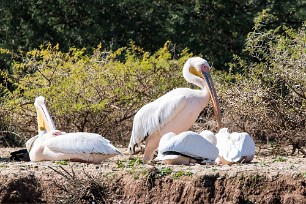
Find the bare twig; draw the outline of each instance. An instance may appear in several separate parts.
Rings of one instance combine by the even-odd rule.
[[[12,131],[0,131],[0,134],[11,134],[15,135],[19,137],[22,137],[20,135]]]

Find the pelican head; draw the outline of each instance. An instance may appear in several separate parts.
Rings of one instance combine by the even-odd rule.
[[[210,73],[210,67],[208,63],[205,59],[198,57],[195,57],[188,59],[185,64],[183,70],[183,75],[186,80],[191,83],[193,83],[198,86],[203,90],[203,89],[207,89],[210,95],[212,102],[213,107],[214,109],[214,113],[220,128],[222,127],[219,104],[214,86]]]
[[[217,134],[231,135],[230,134],[230,132],[228,128],[221,128]]]
[[[45,102],[45,98],[42,96],[40,96],[36,98],[34,103],[35,107],[39,105],[43,105]]]
[[[162,144],[166,143],[167,142],[172,138],[175,136],[176,136],[176,134],[172,132],[168,132],[170,133],[167,133],[161,137],[160,142]]]
[[[37,110],[37,116],[38,130],[38,134],[41,135],[51,130],[55,130],[55,126],[53,121],[46,107],[45,102],[45,98],[42,96],[40,96],[36,98],[34,104]]]
[[[214,134],[214,133],[208,130],[205,130],[201,132],[200,135],[210,142],[215,145],[217,144],[217,139]]]

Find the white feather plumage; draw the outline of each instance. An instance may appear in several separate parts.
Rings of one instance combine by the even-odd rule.
[[[27,143],[33,142],[33,144],[27,144],[28,147],[30,147],[29,152],[30,160],[33,161],[56,160],[67,160],[97,163],[99,163],[105,159],[114,156],[118,155],[122,153],[113,146],[110,141],[98,134],[82,132],[70,133],[55,136],[52,134],[58,130],[54,130],[42,135],[38,136],[34,142],[30,139]]]
[[[137,113],[134,118],[132,134],[130,141],[129,148],[133,148],[136,143],[139,147],[142,141],[148,136],[152,134],[160,129],[169,121],[180,111],[183,109],[186,103],[186,98],[182,95],[176,95],[170,92],[168,94],[142,107]]]
[[[229,132],[227,128],[223,128],[216,134],[217,142],[217,146],[219,150],[219,155],[225,159],[228,163],[241,162],[243,159],[243,162],[250,162],[253,158],[255,154],[255,144],[253,140],[249,134],[244,132],[240,133],[235,132],[231,133]]]
[[[110,141],[101,136],[101,135],[93,133],[81,132],[76,132],[74,133],[69,133],[54,137],[47,140],[45,144],[49,149],[55,151],[53,152],[72,153],[78,154],[87,153],[110,154],[121,154],[120,151],[115,148],[110,142]]]
[[[200,158],[205,161],[213,162],[218,156],[219,152],[216,146],[207,140],[202,136],[196,133],[191,131],[186,131],[188,132],[183,132],[178,135],[171,133],[166,134],[161,138],[158,149],[158,157],[155,159],[159,160],[172,159],[176,157],[172,155],[164,155],[165,152],[171,151],[176,152],[195,158]]]

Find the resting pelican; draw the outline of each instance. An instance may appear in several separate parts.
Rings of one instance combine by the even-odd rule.
[[[67,160],[85,162],[96,163],[100,163],[105,159],[118,155],[122,153],[113,146],[110,141],[98,134],[85,132],[65,133],[55,129],[55,126],[49,113],[46,107],[44,98],[41,96],[36,99],[34,104],[37,110],[37,116],[39,131],[38,129],[39,135],[34,137],[30,139],[26,142],[26,147],[29,153],[30,161],[57,160]]]
[[[26,142],[26,147],[29,153],[30,160],[33,161],[60,160],[66,160],[83,162],[96,163],[100,163],[104,160],[111,157],[121,154],[121,152],[114,147],[107,139],[98,134],[84,132],[68,133],[63,133],[58,130],[52,130],[42,135],[40,135],[32,138]]]
[[[255,152],[255,144],[253,140],[249,134],[245,132],[239,133],[235,132],[231,133],[228,130],[228,128],[223,128],[219,130],[219,131],[216,135],[217,141],[217,145],[216,145],[219,150],[219,156],[216,160],[216,163],[221,164],[229,164],[241,162],[250,162],[254,158]]]
[[[187,60],[183,68],[183,77],[189,82],[199,86],[202,90],[195,90],[188,88],[178,88],[171,91],[152,102],[142,107],[136,114],[134,118],[132,132],[129,145],[129,152],[134,155],[136,145],[140,147],[141,143],[145,140],[145,145],[144,160],[147,161],[152,160],[156,149],[157,149],[161,136],[169,132],[172,132],[176,134],[186,131],[190,128],[197,119],[201,111],[208,105],[210,98],[212,99],[212,103],[214,108],[214,112],[220,128],[221,124],[219,105],[214,87],[210,74],[210,67],[207,61],[199,57],[194,57]]]
[[[204,137],[209,136],[208,132],[202,133],[204,135],[201,135],[191,131],[186,131],[188,132],[183,132],[177,135],[172,132],[166,134],[161,137],[160,142],[158,148],[158,157],[154,160],[160,160],[168,164],[174,164],[179,165],[183,164],[188,165],[191,163],[207,163],[215,162],[215,160],[218,156],[219,152],[217,147],[212,142]]]

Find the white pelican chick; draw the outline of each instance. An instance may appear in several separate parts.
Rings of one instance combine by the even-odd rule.
[[[161,136],[170,132],[177,134],[188,130],[194,123],[197,119],[200,113],[208,104],[211,98],[214,109],[214,112],[220,128],[221,124],[219,105],[214,87],[210,74],[210,67],[207,61],[199,57],[192,57],[185,62],[183,69],[183,75],[186,80],[187,81],[196,85],[202,89],[198,90],[187,88],[178,88],[169,92],[152,102],[142,107],[136,114],[134,118],[132,132],[129,145],[129,152],[134,155],[136,146],[140,147],[142,142],[145,141],[145,145],[144,160],[147,161],[152,160],[159,143]]]
[[[218,164],[226,164],[241,163],[245,163],[250,162],[254,158],[255,152],[255,144],[253,140],[249,134],[245,132],[238,133],[236,132],[230,133],[227,128],[223,128],[215,135],[217,139],[217,145],[216,145],[219,150],[219,155],[215,162]]]
[[[188,132],[183,132],[178,135],[171,132],[163,135],[160,141],[158,148],[158,157],[154,160],[160,160],[167,164],[178,165],[185,164],[183,165],[188,165],[192,163],[210,163],[215,162],[215,160],[218,156],[219,152],[217,147],[210,141],[206,139],[201,135],[191,131],[186,131]]]

